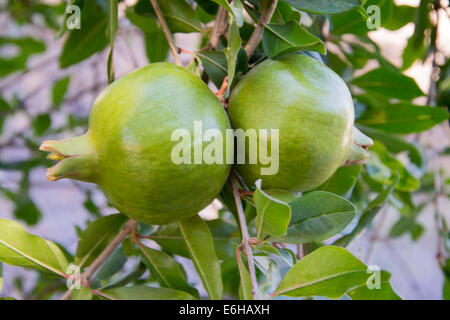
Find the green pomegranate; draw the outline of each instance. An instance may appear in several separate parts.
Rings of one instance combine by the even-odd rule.
[[[215,96],[201,80],[188,70],[170,63],[155,63],[139,69],[127,75],[110,85],[97,97],[90,112],[88,132],[81,136],[60,141],[45,141],[39,149],[51,152],[48,158],[61,161],[47,170],[47,178],[53,181],[63,178],[70,178],[98,184],[115,207],[123,213],[134,219],[151,224],[165,224],[194,215],[209,204],[219,193],[229,174],[230,164],[202,164],[187,163],[175,164],[170,155],[177,142],[172,140],[172,133],[177,129],[186,129],[193,134],[195,121],[201,121],[203,131],[214,128],[223,132],[230,127],[228,119],[222,106]],[[202,147],[208,143],[202,139],[193,142],[192,151],[197,143]]]
[[[248,184],[253,185],[258,179],[262,179],[262,187],[267,190],[281,190],[295,192],[310,190],[320,185],[326,180],[342,165],[355,165],[363,163],[368,156],[366,149],[374,142],[354,127],[354,109],[351,95],[344,81],[328,67],[307,55],[293,54],[274,60],[267,60],[252,69],[236,86],[230,96],[228,114],[233,128],[252,129],[278,129],[279,141],[279,165],[277,174],[261,175],[261,168],[268,167],[258,162],[254,164],[245,163],[238,165],[238,170]],[[273,137],[269,133],[269,140]],[[247,155],[249,148],[245,148]]]

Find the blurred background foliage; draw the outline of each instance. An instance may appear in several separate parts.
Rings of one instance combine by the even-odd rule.
[[[365,19],[367,12],[356,5],[349,10],[317,5],[308,10],[308,1],[280,0],[272,19],[265,29],[262,42],[252,57],[248,57],[242,49],[237,52],[236,79],[250,68],[266,56],[275,57],[288,52],[302,51],[327,64],[347,82],[353,94],[358,128],[376,141],[369,160],[363,167],[340,168],[320,189],[342,195],[358,207],[358,216],[339,241],[349,242],[364,229],[369,229],[372,246],[375,241],[387,242],[406,236],[417,242],[428,228],[437,235],[435,244],[430,247],[442,272],[442,283],[438,284],[444,298],[450,299],[450,250],[449,211],[450,181],[449,177],[450,135],[447,119],[450,102],[449,27],[448,1],[422,0],[418,1],[369,0],[364,3],[364,9],[377,4],[380,9],[381,27],[377,30],[369,30]],[[88,112],[93,99],[107,84],[112,71],[108,59],[111,37],[108,33],[108,0],[72,0],[68,3],[81,7],[81,29],[68,30],[65,25],[71,14],[65,14],[66,3],[62,1],[2,0],[0,4],[0,175],[1,217],[11,218],[29,226],[39,225],[44,215],[72,215],[70,207],[60,208],[54,212],[44,212],[29,190],[49,187],[43,179],[31,179],[32,174],[44,176],[43,169],[51,164],[37,148],[45,138],[59,138],[78,134],[86,130]],[[214,89],[220,86],[228,71],[227,36],[221,36],[215,52],[208,45],[211,27],[218,12],[220,1],[200,0],[159,0],[160,5],[171,32],[176,34],[177,44],[186,51],[181,56],[183,63],[196,72]],[[115,74],[117,78],[146,63],[173,59],[167,42],[148,0],[119,1],[119,25],[114,48]],[[98,279],[103,287],[129,283],[145,283],[155,281],[154,276],[146,276],[145,259],[139,259],[131,242],[126,241],[101,270]],[[79,236],[87,223],[114,211],[94,186],[67,181],[62,187],[75,189],[83,195],[75,200],[80,201],[86,213],[73,223]],[[45,273],[39,273],[32,286],[25,288],[21,277],[17,276],[6,294],[14,292],[24,298],[50,298],[64,290],[66,284]],[[224,262],[222,266],[226,295],[236,298],[239,278],[230,243],[215,243]],[[249,0],[242,2],[246,15],[238,34],[245,44],[261,14],[261,1]],[[217,215],[221,218],[208,222],[213,233],[225,238],[235,238],[236,226],[226,209],[222,208]],[[391,52],[382,41],[389,43],[391,34],[405,30],[409,37],[402,51]],[[378,232],[387,213],[391,215],[398,212],[381,241]],[[149,233],[170,235],[178,233],[170,225],[156,229],[141,225]],[[175,243],[161,241],[157,244],[172,253],[187,257]],[[425,213],[432,216],[433,223],[424,225],[420,217]],[[67,257],[74,253],[74,245],[65,243]],[[130,255],[134,260],[122,269]],[[309,251],[318,244],[308,244]],[[377,215],[378,224],[372,224]],[[211,208],[216,212],[220,205]]]

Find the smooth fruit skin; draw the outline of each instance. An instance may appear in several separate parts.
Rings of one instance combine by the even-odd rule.
[[[250,71],[236,86],[230,96],[228,114],[233,128],[252,129],[279,129],[279,172],[274,175],[261,175],[260,168],[268,166],[259,163],[238,165],[238,170],[248,184],[253,185],[256,180],[262,179],[262,187],[266,190],[306,191],[317,187],[333,174],[337,168],[344,164],[351,150],[354,119],[354,109],[351,95],[344,81],[330,69],[316,60],[305,55],[293,54],[274,60],[266,60]]]
[[[219,193],[229,174],[230,164],[175,164],[171,159],[172,149],[179,141],[171,141],[172,131],[181,128],[188,129],[194,138],[194,121],[202,121],[203,131],[209,128],[217,128],[225,135],[225,129],[230,128],[229,121],[221,104],[204,83],[197,76],[183,68],[170,63],[155,63],[139,69],[118,80],[106,88],[98,97],[94,103],[89,117],[89,130],[86,135],[70,140],[44,143],[40,149],[59,153],[68,143],[68,149],[78,139],[88,144],[95,154],[95,164],[92,164],[92,152],[64,153],[60,156],[70,155],[54,168],[49,169],[48,178],[54,180],[65,177],[93,182],[99,185],[107,197],[118,210],[132,218],[150,224],[165,224],[194,215],[209,204]],[[75,163],[77,157],[86,160],[85,164],[91,168],[90,173],[77,174],[82,171],[82,166]],[[203,141],[203,147],[209,143]],[[194,154],[193,143],[191,153]]]

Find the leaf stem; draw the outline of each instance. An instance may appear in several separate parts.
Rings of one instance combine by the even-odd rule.
[[[271,19],[277,5],[278,0],[267,0],[266,5],[260,18],[259,22],[255,28],[245,47],[245,50],[249,59],[250,59],[263,37],[264,23],[269,23]]]
[[[182,66],[181,61],[178,54],[178,51],[174,43],[174,41],[171,33],[166,22],[159,6],[157,2],[157,0],[150,0],[150,2],[154,9],[157,16],[157,18],[160,23],[168,43],[174,59],[175,64]]]
[[[122,229],[117,235],[100,254],[92,263],[81,275],[81,284],[84,286],[89,286],[93,279],[90,279],[94,273],[108,258],[112,253],[119,245],[130,233],[134,233],[137,225],[137,221],[130,219],[125,225]],[[60,300],[70,300],[72,293],[73,289],[69,289],[63,296]]]
[[[238,215],[241,232],[242,238],[241,244],[247,257],[250,276],[251,283],[252,287],[252,293],[253,299],[258,300],[258,291],[255,267],[253,259],[253,255],[250,244],[250,239],[247,226],[244,212],[239,192],[238,186],[236,180],[234,171],[232,171],[230,177],[230,181]]]

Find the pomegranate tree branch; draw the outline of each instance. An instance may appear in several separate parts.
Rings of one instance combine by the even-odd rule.
[[[213,26],[212,27],[211,34],[209,42],[210,47],[212,50],[216,50],[218,45],[219,41],[221,35],[226,32],[227,28],[227,11],[224,7],[220,6],[218,12],[216,19]]]
[[[245,47],[245,50],[249,59],[253,54],[262,39],[264,26],[264,23],[269,23],[271,19],[277,5],[278,0],[267,0],[266,5],[260,18],[259,22],[256,26],[252,34]]]
[[[117,235],[100,254],[91,264],[81,275],[81,284],[84,286],[89,286],[93,279],[90,279],[94,273],[108,258],[112,253],[119,245],[130,233],[134,233],[136,229],[137,225],[137,221],[130,219],[125,225],[122,229]],[[72,289],[66,292],[60,300],[69,300],[72,293]]]
[[[241,244],[247,257],[250,276],[252,289],[252,295],[255,300],[259,299],[258,298],[258,291],[257,282],[252,250],[250,244],[250,239],[247,226],[244,212],[240,196],[238,187],[235,176],[234,171],[232,171],[230,177],[230,181],[238,215],[242,238]]]
[[[157,0],[150,0],[150,2],[154,9],[158,20],[160,23],[168,43],[174,59],[175,64],[182,66],[178,53],[178,51],[174,43],[174,41],[163,15],[157,2]]]

